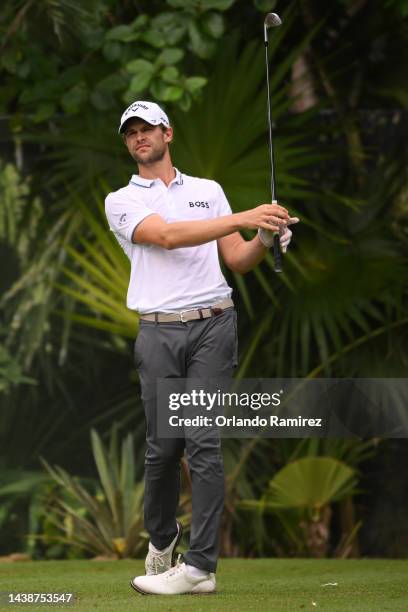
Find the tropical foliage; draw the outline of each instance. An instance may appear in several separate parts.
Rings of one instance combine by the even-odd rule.
[[[105,514],[103,549],[83,544],[93,528],[90,490],[68,474],[94,478],[87,432],[94,427],[107,435],[114,420],[122,432],[131,429],[135,436],[134,483],[142,479],[144,424],[130,344],[137,331],[137,316],[125,308],[128,263],[108,229],[101,209],[105,193],[124,184],[134,169],[115,132],[120,111],[133,98],[155,98],[164,103],[176,130],[172,156],[182,171],[219,180],[236,212],[269,199],[269,183],[262,27],[263,11],[278,10],[285,24],[271,35],[270,52],[278,198],[301,217],[280,277],[273,274],[270,256],[245,278],[227,273],[240,311],[240,366],[236,376],[404,376],[408,364],[406,279],[407,269],[407,182],[404,127],[406,122],[404,3],[397,0],[380,2],[340,0],[328,4],[313,0],[235,2],[231,0],[201,0],[131,3],[96,0],[91,2],[7,0],[0,17],[1,47],[1,112],[6,115],[15,156],[5,150],[0,167],[0,251],[2,262],[0,316],[0,491],[4,491],[0,520],[5,550],[26,546],[34,515],[42,516],[35,483],[43,482],[38,456],[63,468],[51,468],[54,476],[77,492],[77,500],[65,501],[54,516],[74,526],[77,539],[93,554],[123,554],[123,534],[102,484],[99,511]],[[303,509],[278,509],[272,515],[245,510],[239,502],[261,500],[278,471],[290,490],[295,478],[292,465],[345,465],[351,470],[369,470],[376,446],[340,441],[252,440],[226,440],[224,451],[227,480],[227,496],[222,535],[223,554],[314,554]],[[322,512],[327,537],[321,547],[325,554],[359,554],[357,535],[365,511],[351,495],[333,505],[327,496]],[[190,508],[188,471],[184,470],[182,510],[186,522]],[[108,453],[94,436],[94,448],[108,465]],[[116,454],[116,470],[107,480],[119,482],[120,462]],[[137,537],[131,554],[139,554],[143,540]],[[28,474],[12,488],[16,472]],[[330,527],[340,522],[342,528],[334,535]]]
[[[188,109],[193,95],[205,85],[206,79],[202,76],[186,73],[186,62],[181,60],[190,52],[203,59],[210,57],[224,31],[223,11],[232,4],[233,0],[215,3],[207,0],[201,3],[170,0],[164,3],[164,11],[152,10],[146,2],[145,9],[136,14],[124,3],[115,3],[110,0],[93,0],[85,4],[77,1],[42,2],[38,7],[28,0],[10,0],[4,7],[1,23],[2,52],[1,69],[4,79],[2,102],[4,111],[18,98],[23,115],[15,119],[14,129],[24,129],[28,121],[41,124],[54,117],[59,111],[74,117],[83,113],[107,112],[117,108],[119,101],[129,103],[142,92],[162,101],[178,101],[183,108]]]
[[[62,533],[60,538],[94,554],[120,558],[135,556],[143,546],[143,484],[135,482],[135,453],[131,433],[126,437],[119,449],[117,431],[113,430],[109,451],[105,447],[96,431],[92,429],[91,434],[92,449],[99,477],[99,482],[95,492],[91,493],[74,478],[59,466],[51,467],[44,461],[48,474],[69,494],[70,500],[61,498],[56,502],[57,526]]]
[[[317,457],[305,457],[289,463],[274,475],[260,501],[241,501],[241,507],[263,512],[275,511],[278,516],[283,516],[281,510],[293,510],[297,516],[293,532],[287,530],[293,537],[296,533],[298,548],[297,553],[300,554],[306,550],[311,555],[317,557],[327,557],[330,532],[331,503],[345,498],[353,494],[357,480],[354,470],[342,462],[330,457],[321,456]],[[282,523],[287,527],[289,518],[285,517]]]

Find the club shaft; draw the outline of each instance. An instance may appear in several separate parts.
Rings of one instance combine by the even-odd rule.
[[[271,202],[277,200],[276,188],[275,183],[274,158],[273,140],[272,131],[272,113],[271,109],[270,88],[269,68],[268,53],[268,43],[266,39],[265,46],[265,56],[266,70],[267,92],[267,109],[268,125],[269,147],[270,164],[271,176]],[[265,37],[267,38],[267,33],[265,33]]]
[[[272,130],[272,115],[271,106],[270,85],[269,70],[268,47],[268,34],[266,24],[264,30],[265,56],[266,71],[267,91],[267,111],[268,123],[269,145],[270,168],[271,172],[271,203],[277,203],[277,196],[275,182],[274,157]],[[274,265],[275,272],[282,272],[282,256],[280,242],[279,232],[275,232],[273,243]]]

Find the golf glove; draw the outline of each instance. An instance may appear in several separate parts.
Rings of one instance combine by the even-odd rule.
[[[282,252],[285,253],[289,244],[291,240],[292,235],[292,231],[285,224],[280,231],[280,243]],[[264,246],[268,248],[273,247],[273,242],[274,232],[263,228],[259,228],[258,231],[259,238]],[[294,224],[299,222],[299,219],[295,217],[288,219],[288,225]]]

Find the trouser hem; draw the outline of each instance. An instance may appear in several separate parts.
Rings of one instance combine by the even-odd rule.
[[[217,572],[216,571],[217,565],[218,564],[210,562],[201,555],[190,551],[182,555],[185,564],[191,565],[199,569],[213,573]]]

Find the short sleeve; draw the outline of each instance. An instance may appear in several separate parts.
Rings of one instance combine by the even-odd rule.
[[[135,229],[140,222],[148,216],[155,213],[143,203],[123,195],[116,193],[110,193],[105,200],[105,212],[111,231],[132,243],[132,237]]]
[[[221,216],[231,215],[232,211],[229,203],[221,186],[216,182],[216,193],[218,208],[218,215]]]

